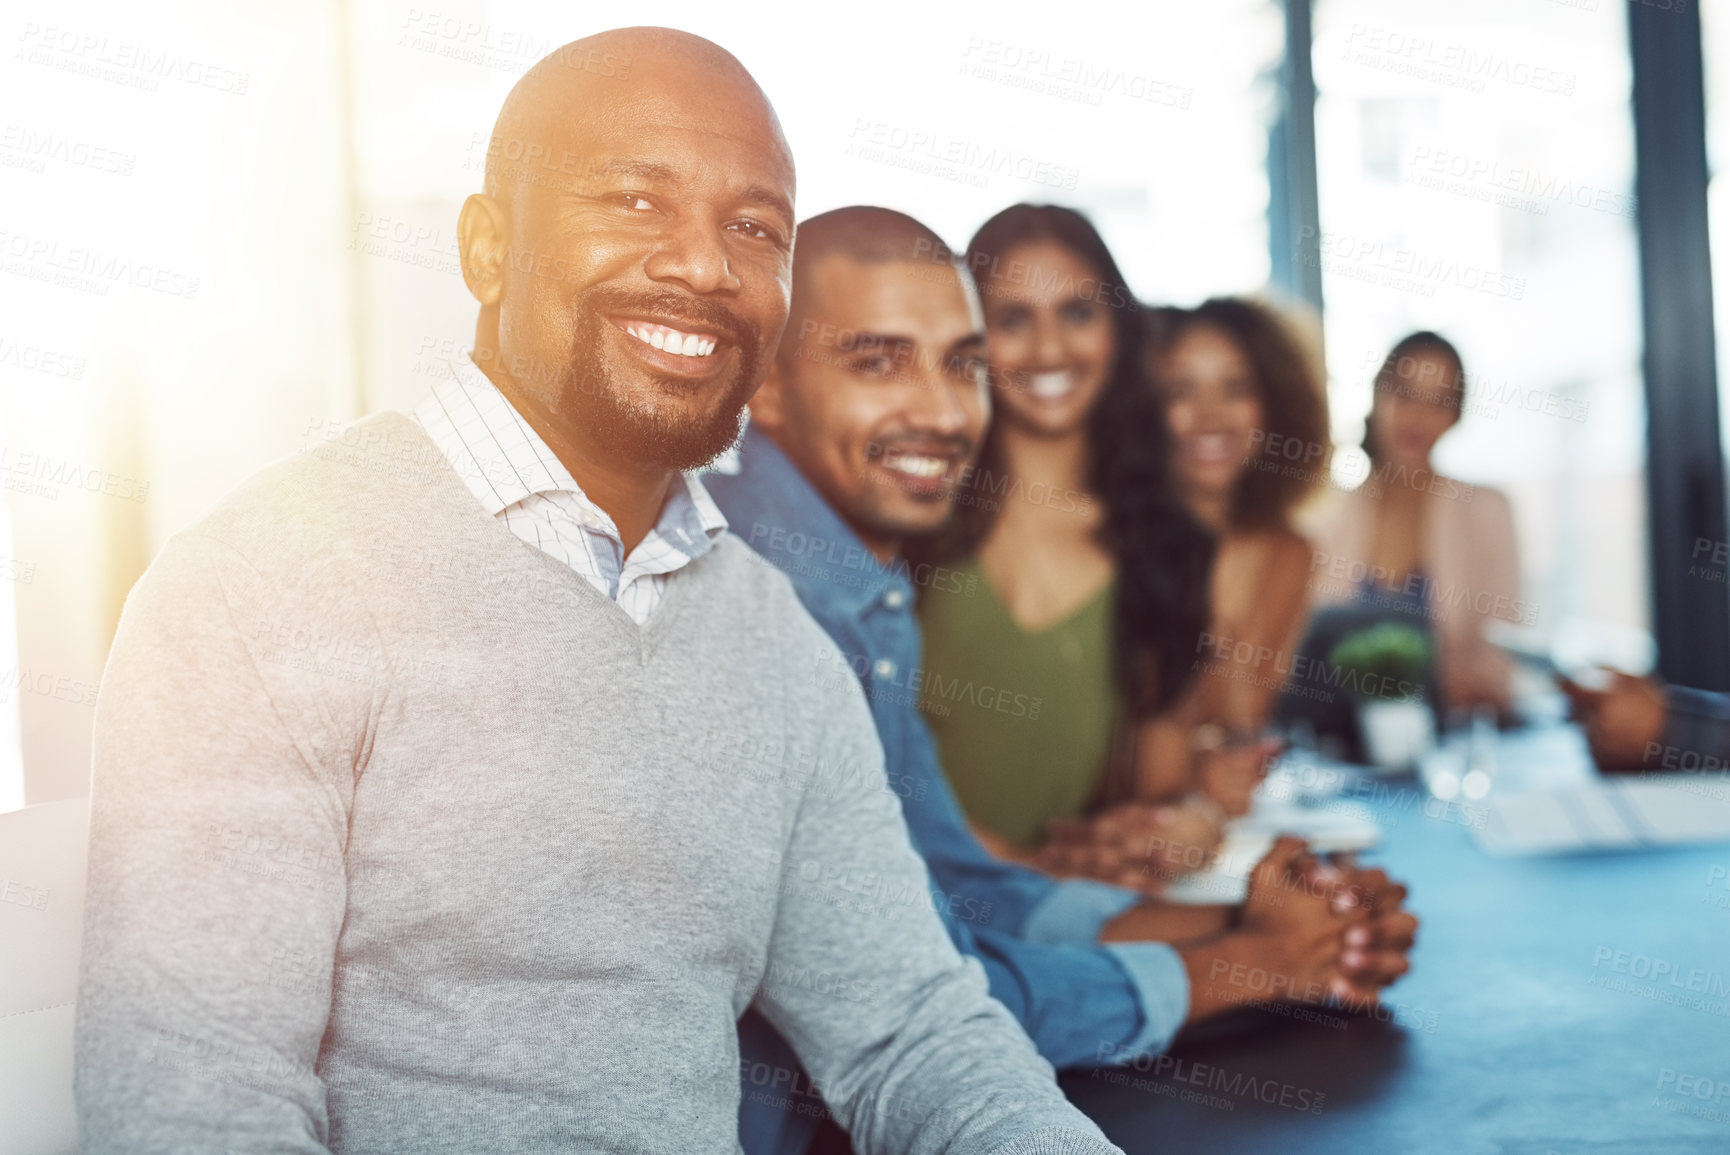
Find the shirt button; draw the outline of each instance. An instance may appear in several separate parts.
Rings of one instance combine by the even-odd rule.
[[[898,588],[892,588],[886,592],[884,599],[886,606],[891,609],[900,609],[906,600],[904,592]]]
[[[892,676],[895,668],[894,663],[887,659],[879,659],[874,666],[874,672],[878,678],[888,678]]]

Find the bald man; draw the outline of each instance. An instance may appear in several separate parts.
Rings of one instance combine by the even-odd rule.
[[[785,582],[736,538],[691,471],[731,443],[787,317],[793,226],[794,166],[768,101],[736,60],[709,42],[664,30],[630,28],[566,46],[525,75],[500,112],[484,192],[465,203],[458,224],[464,280],[480,304],[475,347],[411,414],[379,413],[350,428],[343,455],[304,455],[263,470],[169,542],[129,597],[98,701],[87,923],[77,1036],[77,1090],[85,1152],[736,1152],[740,1070],[735,1021],[753,1004],[786,1040],[864,1152],[1107,1152],[1115,1149],[1063,1100],[1046,1065],[936,919],[858,686],[810,677],[811,655],[833,648]]]

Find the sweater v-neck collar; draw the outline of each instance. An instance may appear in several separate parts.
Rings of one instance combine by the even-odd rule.
[[[645,623],[638,624],[618,602],[604,595],[579,573],[517,536],[509,527],[488,512],[419,423],[394,410],[379,414],[385,420],[402,423],[406,436],[424,442],[424,460],[437,463],[427,471],[442,488],[441,497],[472,512],[475,529],[483,536],[490,536],[499,552],[518,556],[527,555],[524,561],[551,572],[558,583],[578,601],[586,604],[607,627],[637,646],[641,663],[647,665],[685,602],[685,577],[694,574],[715,551],[711,550],[669,574],[659,604]]]

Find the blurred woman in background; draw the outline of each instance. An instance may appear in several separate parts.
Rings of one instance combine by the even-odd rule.
[[[966,480],[949,533],[928,548],[970,582],[964,593],[928,590],[921,603],[926,659],[923,706],[956,793],[984,843],[995,852],[1056,871],[1114,877],[1114,848],[1163,830],[1167,847],[1186,846],[1199,867],[1218,839],[1217,821],[1207,807],[1099,808],[1102,801],[1134,799],[1135,790],[1108,787],[1108,768],[1123,763],[1127,735],[1180,700],[1191,678],[1198,639],[1208,624],[1208,578],[1214,550],[1212,535],[1185,509],[1171,482],[1169,441],[1159,400],[1147,381],[1142,362],[1143,314],[1099,235],[1082,215],[1061,207],[1016,205],[991,218],[972,239],[966,259],[980,286],[992,360],[994,417],[978,462]]]
[[[1162,407],[1172,447],[1174,484],[1189,511],[1216,535],[1218,549],[1211,580],[1212,622],[1197,658],[1203,673],[1181,703],[1141,729],[1138,762],[1140,796],[1152,799],[1178,797],[1190,786],[1190,750],[1211,744],[1254,745],[1260,742],[1307,618],[1312,548],[1292,527],[1292,512],[1317,487],[1329,457],[1327,411],[1320,362],[1299,336],[1293,321],[1263,303],[1223,297],[1190,309],[1155,310],[1146,363]],[[1229,781],[1203,780],[1204,790],[1235,814],[1245,811],[1258,777],[1242,759],[1211,763],[1213,771],[1239,770]]]
[[[1520,598],[1520,578],[1511,506],[1501,491],[1448,478],[1436,471],[1431,457],[1437,444],[1458,422],[1466,396],[1466,377],[1459,351],[1441,335],[1423,330],[1403,338],[1391,349],[1375,378],[1364,443],[1371,471],[1363,484],[1320,513],[1312,532],[1317,545],[1316,594],[1318,604],[1353,602],[1424,616],[1434,634],[1441,706],[1451,712],[1487,706],[1504,717],[1510,713],[1510,659],[1485,639],[1485,624],[1495,619],[1529,623],[1530,609]]]

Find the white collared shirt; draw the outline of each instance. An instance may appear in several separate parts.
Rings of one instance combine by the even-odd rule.
[[[451,377],[437,380],[411,413],[491,516],[501,519],[520,539],[570,567],[642,625],[661,601],[668,575],[706,552],[729,524],[696,476],[686,473],[670,490],[656,525],[629,555],[624,557],[622,538],[610,516],[588,498],[547,444],[466,354],[450,361]]]

